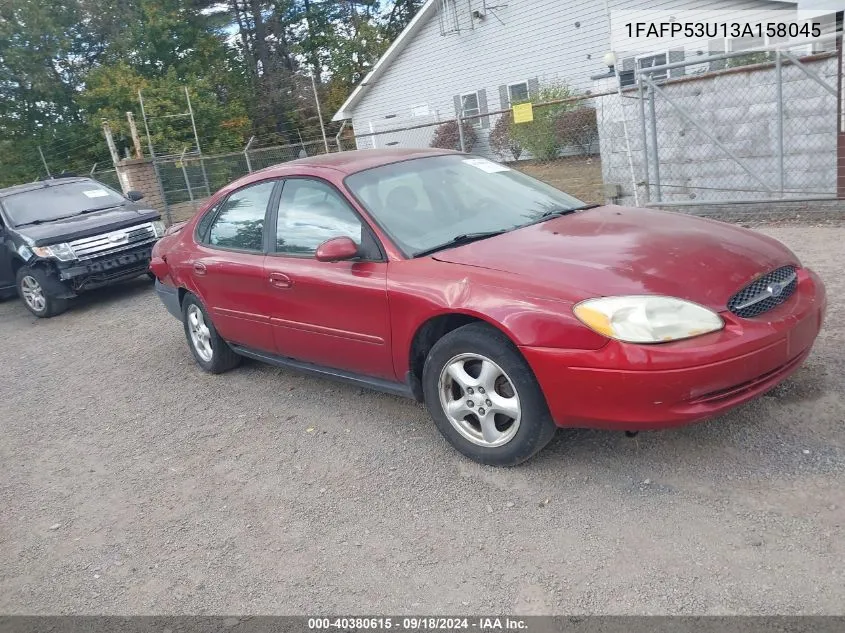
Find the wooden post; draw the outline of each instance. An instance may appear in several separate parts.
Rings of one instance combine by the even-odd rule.
[[[134,115],[131,111],[126,113],[134,148],[135,158],[143,158],[142,148],[138,132],[134,118]]]
[[[102,121],[103,132],[109,149],[112,160],[114,165],[117,166],[120,161],[120,158],[114,142],[112,133],[108,121],[104,118]]]

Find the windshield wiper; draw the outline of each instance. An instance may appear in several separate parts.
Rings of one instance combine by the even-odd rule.
[[[440,245],[416,252],[413,256],[415,258],[425,256],[444,249],[456,246],[467,244],[476,241],[503,234],[508,231],[503,229],[493,231],[469,233],[456,236],[449,241]]]
[[[541,216],[541,219],[566,215],[580,211],[598,207],[604,205],[593,203],[570,208],[560,209],[556,209],[544,212]]]
[[[547,220],[571,214],[576,212],[598,207],[603,206],[602,204],[592,203],[570,208],[560,208],[547,211],[543,213],[536,219],[521,226],[529,226],[543,222]]]

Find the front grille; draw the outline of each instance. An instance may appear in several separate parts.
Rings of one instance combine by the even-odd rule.
[[[764,275],[752,282],[729,299],[727,306],[730,311],[738,316],[745,318],[752,318],[770,310],[786,301],[795,291],[798,282],[796,266],[784,266]]]
[[[84,260],[113,254],[155,240],[155,230],[152,223],[141,224],[110,232],[80,239],[69,242],[78,260]]]

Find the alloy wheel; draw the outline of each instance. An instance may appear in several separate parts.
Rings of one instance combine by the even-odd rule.
[[[204,320],[204,316],[202,310],[195,304],[190,304],[187,310],[188,328],[192,344],[199,357],[205,362],[210,362],[213,356],[213,349],[210,330]]]
[[[513,383],[504,370],[492,360],[480,354],[464,353],[454,357],[445,364],[440,374],[439,385],[440,403],[447,418],[454,428],[465,438],[476,445],[493,448],[506,444],[514,438],[520,425],[521,411],[519,396]]]
[[[46,298],[42,286],[34,277],[27,275],[22,278],[21,283],[21,289],[23,298],[26,304],[35,312],[42,312],[46,306]]]

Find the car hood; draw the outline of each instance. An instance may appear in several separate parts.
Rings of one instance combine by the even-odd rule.
[[[104,210],[36,225],[29,225],[14,228],[31,246],[40,246],[69,241],[98,234],[120,229],[143,222],[159,219],[161,215],[157,211],[134,204],[128,203],[124,205]]]
[[[674,212],[612,206],[604,206],[526,227],[491,238],[437,253],[433,257],[440,261],[483,268],[527,277],[546,288],[552,296],[573,301],[599,296],[642,294],[656,294],[683,298],[717,310],[724,310],[728,299],[751,280],[763,273],[787,264],[800,264],[783,244],[761,234],[724,223],[694,217]]]

